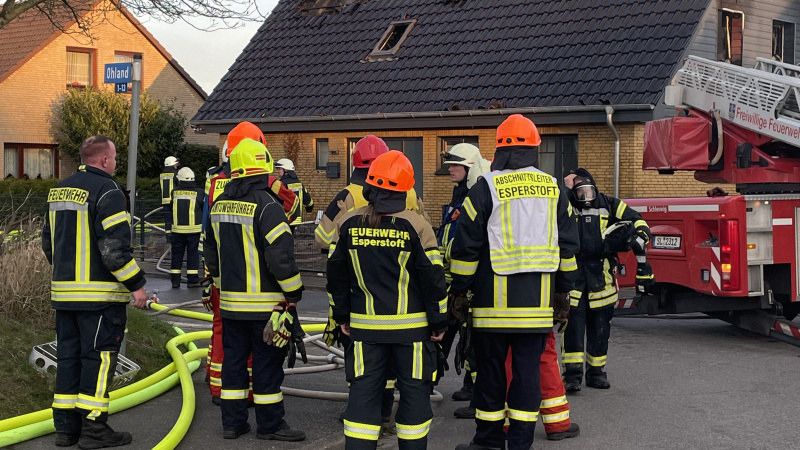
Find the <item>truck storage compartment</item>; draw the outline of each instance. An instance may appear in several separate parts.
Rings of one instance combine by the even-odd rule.
[[[709,161],[708,148],[710,129],[710,122],[704,118],[692,117],[674,117],[645,123],[644,140],[643,170],[707,170]]]

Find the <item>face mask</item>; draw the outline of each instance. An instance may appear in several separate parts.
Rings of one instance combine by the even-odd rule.
[[[595,199],[596,195],[595,187],[590,184],[584,184],[573,187],[573,192],[575,197],[578,201],[585,202],[590,202]]]

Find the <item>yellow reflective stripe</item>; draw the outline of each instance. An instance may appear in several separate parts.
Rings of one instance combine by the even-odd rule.
[[[425,312],[395,315],[385,315],[365,314],[351,313],[350,320],[350,326],[353,328],[379,330],[395,330],[428,327],[427,316]]]
[[[432,264],[437,265],[443,266],[443,261],[441,252],[437,249],[432,249],[434,250],[428,250],[424,252]]]
[[[504,248],[514,248],[513,240],[511,221],[511,203],[506,201],[501,203],[500,211],[501,213],[501,225],[504,243]]]
[[[121,268],[115,271],[112,271],[112,275],[114,275],[121,283],[131,278],[139,273],[140,269],[136,263],[135,259],[131,259],[130,261]]]
[[[588,302],[591,309],[595,309],[607,306],[615,303],[618,301],[618,297],[615,292],[611,297],[607,298]],[[591,298],[591,293],[590,296]]]
[[[291,234],[291,230],[288,224],[282,222],[275,227],[269,232],[265,236],[266,240],[271,244],[281,235],[287,233]]]
[[[275,394],[253,394],[254,404],[274,404],[283,401],[283,396],[282,392],[279,392]]]
[[[90,277],[89,273],[90,269],[91,248],[89,234],[89,216],[88,211],[76,211],[76,244],[75,249],[76,253],[75,276],[75,281],[89,281]]]
[[[173,223],[172,228],[172,232],[179,234],[189,234],[198,233],[202,231],[202,224],[188,225],[177,225]]]
[[[74,281],[51,281],[51,290],[60,291],[82,291],[95,292],[99,291],[108,292],[121,292],[128,293],[129,291],[120,283],[116,281],[110,282],[88,281],[90,282]]]
[[[470,220],[475,221],[477,214],[477,212],[469,197],[467,197],[463,203],[462,206],[466,214],[469,216]],[[444,235],[447,236],[447,234]]]
[[[107,398],[89,396],[84,394],[78,394],[77,401],[74,407],[89,411],[87,418],[93,419],[100,416],[104,412],[108,412],[108,406],[109,402]]]
[[[565,353],[562,353],[562,363],[567,364],[580,364],[584,362],[584,353],[582,352]]]
[[[283,292],[250,292],[228,291],[220,291],[220,299],[233,302],[234,301],[265,303],[273,304],[280,301],[285,300]]]
[[[199,271],[196,269],[187,269],[187,275],[194,275],[199,274]]]
[[[414,342],[413,345],[412,379],[422,379],[423,375],[423,354],[422,352],[423,346],[422,342]]]
[[[567,410],[562,412],[550,414],[542,414],[543,423],[551,423],[560,422],[569,419],[569,410]]]
[[[170,272],[172,274],[181,274],[181,269],[171,269]]]
[[[51,255],[55,253],[54,250],[55,241],[56,221],[57,214],[55,210],[50,210],[48,214],[49,214],[50,231],[51,249]]]
[[[559,270],[561,271],[568,272],[577,270],[577,262],[574,256],[570,258],[561,258],[559,265]]]
[[[621,219],[622,219],[624,213],[627,208],[627,206],[624,202],[620,201],[616,210],[615,214],[616,218]]]
[[[361,269],[357,250],[351,248],[349,251],[354,270],[357,280],[357,282],[362,291],[365,295],[366,305],[366,310],[367,314],[375,314],[374,305],[374,299],[372,293],[367,289]]]
[[[330,258],[333,254],[335,251],[336,247],[336,243],[331,242],[329,246],[327,258]]]
[[[508,408],[508,417],[513,420],[530,422],[534,422],[538,421],[539,411],[525,411]]]
[[[256,247],[256,243],[253,226],[247,225],[242,225],[242,231],[243,247],[245,255],[245,259],[247,284],[247,291],[251,293],[256,292],[260,292],[261,288],[260,264]]]
[[[501,309],[505,308],[506,304],[507,294],[507,278],[504,276],[500,276],[496,274],[493,274],[494,284],[494,299],[493,304],[496,309]]]
[[[522,329],[529,328],[540,329],[553,328],[553,322],[552,317],[548,318],[481,318],[473,317],[473,326],[477,328],[509,328]]]
[[[580,291],[574,290],[569,292],[570,304],[571,307],[578,307],[579,305],[580,300],[582,296],[582,292]]]
[[[249,395],[249,389],[226,389],[222,388],[221,391],[221,399],[232,400],[247,399]]]
[[[235,312],[272,312],[278,303],[283,300],[283,296],[280,300],[269,302],[248,302],[239,300],[229,301],[220,300],[220,309]]]
[[[354,341],[354,376],[357,377],[363,376],[365,371],[363,355],[363,343],[360,341]]]
[[[323,224],[319,224],[315,230],[315,235],[319,237],[321,240],[327,244],[331,243],[335,233],[335,228],[328,233],[326,233],[322,225]]]
[[[385,389],[394,389],[396,386],[396,379],[389,379],[391,380],[387,380],[386,383]]]
[[[478,318],[488,318],[492,317],[501,318],[505,317],[514,318],[539,317],[545,318],[552,314],[552,309],[548,308],[523,308],[519,307],[499,308],[472,308],[473,317]]]
[[[459,275],[467,276],[474,275],[477,270],[478,265],[478,261],[463,261],[455,259],[451,259],[450,270],[452,274]]]
[[[222,386],[221,379],[220,377],[209,377],[210,381],[210,385],[215,386]]]
[[[67,292],[51,291],[51,300],[57,302],[101,302],[126,303],[130,301],[130,294],[128,291],[122,292],[106,292],[98,293],[95,291],[73,291]]]
[[[499,421],[504,420],[506,416],[506,410],[492,411],[484,411],[476,408],[475,418],[480,420],[487,421]]]
[[[432,419],[430,419],[422,424],[414,425],[407,425],[399,423],[396,423],[397,433],[398,439],[404,439],[408,440],[419,439],[425,437],[429,432]]]
[[[587,354],[587,363],[592,366],[597,367],[601,367],[605,365],[607,359],[607,355],[598,356],[594,356],[590,354]]]
[[[633,225],[635,229],[637,229],[641,227],[646,227],[648,226],[645,220],[639,219],[640,220],[636,220]]]
[[[216,371],[221,371],[222,369],[222,363],[217,363],[211,362],[210,365],[210,369]]]
[[[299,273],[285,280],[278,280],[279,285],[284,292],[291,292],[298,289],[302,288],[303,284]]]
[[[438,302],[439,309],[438,310],[439,313],[445,313],[447,312],[447,308],[448,298],[446,297],[444,298]]]
[[[380,433],[380,426],[360,423],[344,420],[344,432],[345,436],[353,438],[374,441],[378,440]]]
[[[71,409],[75,407],[77,400],[78,394],[59,394],[55,393],[52,407],[58,409]]]
[[[397,287],[398,291],[397,314],[399,315],[406,314],[408,310],[408,291],[410,279],[410,275],[407,266],[411,253],[407,251],[400,251],[398,258],[399,274]]]
[[[101,222],[103,229],[106,230],[120,223],[129,221],[127,211],[121,211],[110,216],[105,219]]]
[[[540,293],[539,298],[540,304],[540,308],[546,308],[550,305],[551,293],[551,273],[541,273],[540,278]]]
[[[562,396],[549,399],[543,399],[540,405],[540,409],[548,408],[552,408],[564,405],[568,403],[566,396]]]

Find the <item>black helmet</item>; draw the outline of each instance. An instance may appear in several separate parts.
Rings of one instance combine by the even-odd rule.
[[[626,252],[631,249],[630,244],[635,236],[635,230],[631,221],[620,221],[607,228],[603,233],[604,253],[615,253]]]

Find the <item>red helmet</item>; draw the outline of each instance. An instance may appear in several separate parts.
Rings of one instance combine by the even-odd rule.
[[[228,144],[227,155],[230,158],[230,154],[243,139],[252,139],[266,146],[266,140],[260,128],[251,122],[244,121],[235,126],[228,135],[227,140]]]
[[[497,140],[497,148],[508,146],[539,146],[541,143],[541,138],[535,125],[531,120],[519,114],[513,114],[498,126],[496,138]]]
[[[372,135],[367,135],[358,141],[355,146],[355,150],[353,154],[353,167],[358,168],[369,168],[372,162],[380,155],[388,152],[389,148],[382,139]]]

